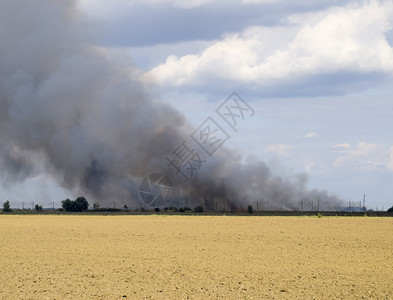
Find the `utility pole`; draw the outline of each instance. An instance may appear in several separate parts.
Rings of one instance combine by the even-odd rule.
[[[301,204],[301,208],[302,214],[304,212],[303,201],[302,199]]]
[[[320,210],[320,199],[318,194],[318,203],[317,201],[318,209],[318,213]]]
[[[349,212],[351,212],[351,201],[349,201]]]
[[[24,210],[24,202],[22,202],[22,210]]]
[[[365,206],[366,197],[364,192],[363,203],[363,211],[367,210],[366,209],[366,204]]]

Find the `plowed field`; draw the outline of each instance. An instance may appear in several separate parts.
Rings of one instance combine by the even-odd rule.
[[[308,217],[168,216],[34,216],[0,215],[0,299],[200,299],[376,299],[393,299],[393,218],[347,217]]]

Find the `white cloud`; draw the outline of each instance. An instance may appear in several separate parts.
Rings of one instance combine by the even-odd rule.
[[[267,146],[265,149],[265,151],[274,153],[281,156],[288,157],[290,153],[289,154],[290,150],[294,147],[284,144],[274,144]]]
[[[332,148],[342,148],[347,149],[351,147],[350,144],[346,143],[341,143],[343,144],[338,144],[330,146]]]
[[[371,144],[362,142],[353,147],[349,148],[345,148],[341,152],[342,154],[334,161],[333,166],[337,168],[342,167],[352,167],[366,169],[371,169],[383,171],[389,170],[391,163],[388,151],[384,146],[376,144]],[[390,149],[392,156],[392,146]]]
[[[137,0],[140,2],[148,2],[153,4],[157,4],[162,3],[173,5],[174,7],[185,8],[187,9],[197,7],[203,5],[212,1],[213,0],[142,0]]]
[[[318,134],[314,132],[312,132],[307,134],[303,137],[309,139],[310,139],[318,137]]]
[[[390,171],[393,171],[393,146],[389,148],[389,157],[387,167]]]
[[[165,4],[180,8],[184,8],[187,9],[196,7],[201,6],[213,1],[211,0],[114,0],[110,1],[98,0],[79,0],[78,3],[81,8],[85,10],[92,10],[92,9],[101,14],[106,9],[112,9],[118,7],[125,7],[140,3],[146,3],[154,5],[161,4]]]
[[[312,172],[313,167],[314,168],[316,164],[315,161],[311,160],[307,162],[305,166],[305,171],[309,174],[313,173]]]
[[[352,148],[351,147],[350,144],[346,143],[342,143],[344,144],[340,144],[332,145],[329,147],[333,149],[332,152],[337,153],[344,153],[342,152],[346,153],[348,149]]]
[[[243,0],[242,3],[249,4],[258,4],[273,3],[277,1],[278,0]]]
[[[222,40],[207,48],[200,53],[181,56],[169,56],[166,62],[149,71],[144,80],[152,76],[164,85],[180,86],[185,85],[200,85],[210,83],[212,79],[221,80],[232,80],[257,84],[262,84],[271,79],[288,79],[295,76],[349,72],[365,73],[370,72],[393,72],[393,51],[386,38],[385,33],[392,27],[393,9],[393,2],[387,2],[369,1],[362,5],[354,4],[332,9],[316,14],[292,16],[289,20],[292,26],[270,28],[264,27],[258,27],[248,28],[240,34],[233,34],[225,36]]]

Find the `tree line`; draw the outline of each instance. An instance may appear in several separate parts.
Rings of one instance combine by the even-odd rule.
[[[71,212],[80,212],[85,211],[88,209],[89,205],[87,200],[83,197],[79,197],[75,200],[73,200],[67,199],[62,201],[62,208],[64,211]],[[3,203],[3,207],[2,212],[12,212],[11,206],[9,201],[7,199],[7,201]],[[42,205],[35,204],[34,209],[39,212],[43,210],[43,209]]]

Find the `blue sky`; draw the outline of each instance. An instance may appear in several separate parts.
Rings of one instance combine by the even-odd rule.
[[[296,173],[308,174],[309,188],[325,189],[347,201],[361,201],[365,192],[369,209],[386,208],[393,206],[393,120],[392,82],[393,70],[393,1],[326,1],[234,0],[79,0],[79,7],[91,29],[90,42],[110,55],[122,60],[147,87],[151,95],[177,108],[196,128],[233,91],[237,91],[255,110],[255,116],[244,124],[241,132],[233,135],[228,145],[244,156],[251,155],[267,162],[276,173],[286,176]],[[37,201],[46,203],[67,193],[43,174],[7,190],[7,195],[20,200],[24,192],[34,188]]]

